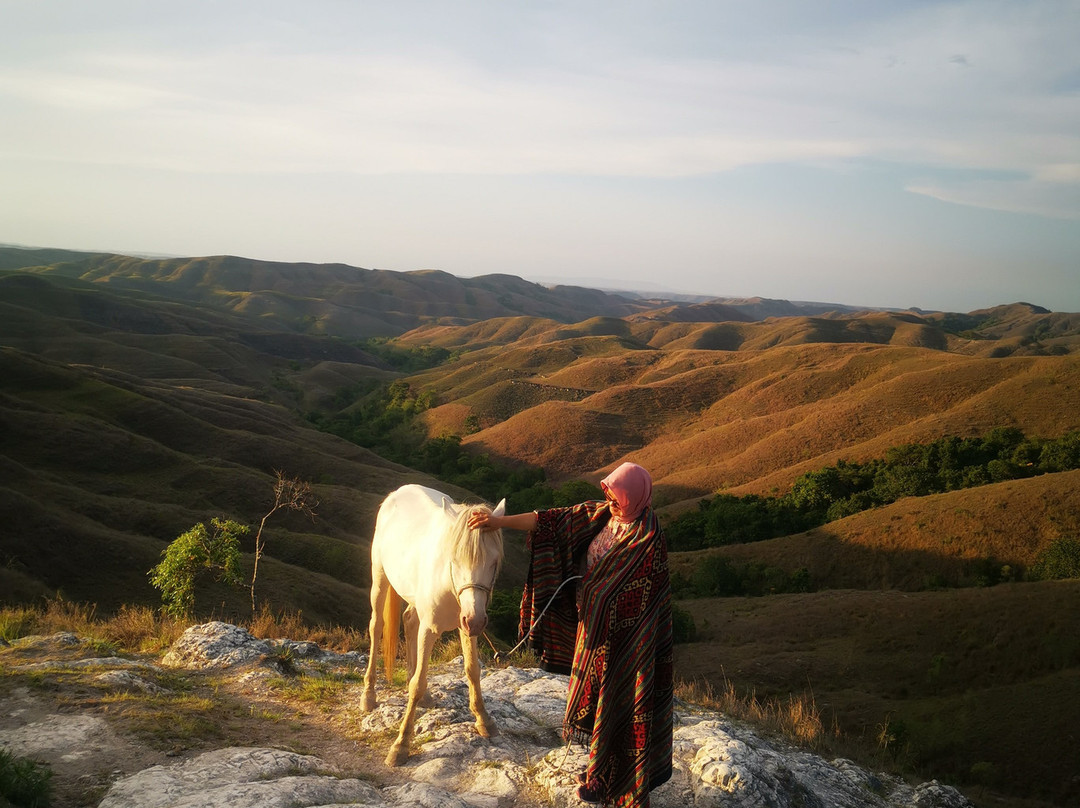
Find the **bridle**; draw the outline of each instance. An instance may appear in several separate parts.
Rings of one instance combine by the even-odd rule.
[[[469,589],[477,589],[483,592],[487,599],[488,604],[490,604],[491,596],[494,587],[496,574],[493,578],[490,586],[474,582],[467,583],[458,588],[454,580],[453,565],[452,560],[449,564],[449,573],[452,587],[455,587],[455,595],[460,607],[460,599],[462,594]]]

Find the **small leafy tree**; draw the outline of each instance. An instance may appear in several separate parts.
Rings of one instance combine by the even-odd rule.
[[[249,528],[234,521],[214,518],[209,531],[204,523],[199,523],[173,541],[162,553],[163,560],[149,571],[150,583],[161,592],[165,611],[176,617],[184,617],[192,612],[194,605],[194,584],[196,576],[203,571],[212,573],[217,580],[236,585],[240,584],[240,556],[239,539],[248,533]]]
[[[297,478],[288,478],[282,470],[275,470],[274,501],[272,507],[262,518],[255,538],[254,559],[254,567],[250,587],[252,614],[256,612],[255,587],[259,564],[265,545],[263,530],[269,518],[278,511],[282,509],[298,511],[306,514],[314,520],[315,510],[319,503],[314,497],[310,484]]]
[[[1028,578],[1032,580],[1056,580],[1080,577],[1080,540],[1072,536],[1063,536],[1052,541],[1039,555],[1029,570]]]

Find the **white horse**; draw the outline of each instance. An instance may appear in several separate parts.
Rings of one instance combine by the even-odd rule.
[[[441,492],[417,485],[406,485],[389,494],[380,507],[371,549],[372,584],[371,589],[370,650],[361,704],[363,711],[375,709],[376,701],[374,685],[377,650],[381,644],[387,681],[392,681],[402,604],[406,602],[405,621],[408,676],[408,701],[399,733],[386,757],[387,766],[401,765],[408,757],[418,703],[426,702],[428,662],[433,646],[443,632],[458,628],[470,694],[470,709],[476,718],[476,729],[484,738],[498,733],[484,706],[480,691],[477,637],[487,624],[487,606],[503,556],[502,530],[470,530],[466,523],[472,510],[485,509],[499,516],[505,512],[505,499],[492,512],[489,506],[456,504]]]

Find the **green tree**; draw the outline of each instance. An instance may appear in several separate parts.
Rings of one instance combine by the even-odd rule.
[[[236,585],[241,584],[239,538],[249,533],[249,528],[234,521],[213,518],[209,532],[204,523],[199,523],[173,541],[162,553],[163,560],[149,571],[150,583],[161,592],[165,611],[174,616],[183,617],[191,613],[194,606],[194,584],[196,576],[204,572],[210,572],[217,580]]]
[[[1054,580],[1070,578],[1080,578],[1080,540],[1072,536],[1064,536],[1056,539],[1047,546],[1039,555],[1029,570],[1027,577],[1033,580]]]

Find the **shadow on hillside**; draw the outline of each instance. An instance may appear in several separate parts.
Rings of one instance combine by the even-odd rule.
[[[941,551],[872,546],[852,542],[850,534],[834,531],[825,526],[802,534],[759,542],[726,546],[688,553],[672,553],[672,572],[690,582],[697,580],[703,585],[709,569],[719,567],[713,559],[724,559],[732,569],[750,575],[756,571],[758,578],[771,574],[776,582],[760,591],[719,591],[718,594],[767,594],[773,592],[839,589],[920,591],[934,589],[993,585],[1022,579],[1027,560],[1018,554],[1007,556],[984,555],[962,547],[959,539],[947,536],[936,540],[942,544]],[[797,588],[786,584],[797,578],[803,584]]]

